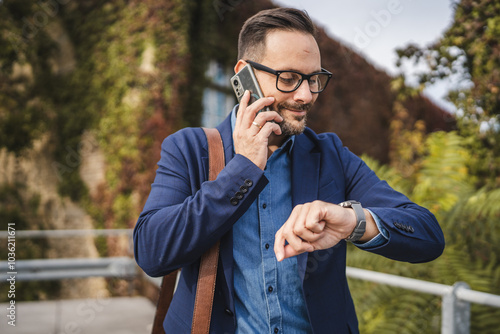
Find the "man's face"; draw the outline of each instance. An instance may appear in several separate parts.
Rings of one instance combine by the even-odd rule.
[[[292,70],[307,74],[321,71],[321,61],[319,48],[313,36],[301,32],[276,30],[269,33],[266,39],[266,49],[263,58],[258,62],[275,70]],[[276,88],[276,76],[266,72],[254,70],[264,95],[274,97],[275,101],[271,109],[277,111],[284,119],[280,126],[284,135],[288,136],[302,133],[306,125],[306,117],[319,94],[311,94],[308,83],[305,79],[298,89],[289,93],[283,93]]]

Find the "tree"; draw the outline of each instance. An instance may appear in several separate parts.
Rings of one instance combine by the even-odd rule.
[[[458,81],[457,89],[449,93],[448,98],[457,107],[457,117],[460,135],[469,139],[467,145],[474,156],[469,167],[473,173],[477,177],[478,187],[487,185],[491,188],[499,187],[500,183],[500,26],[500,2],[492,0],[463,0],[454,3],[455,9],[454,22],[439,41],[427,47],[423,48],[414,45],[410,45],[403,49],[398,50],[399,64],[405,61],[422,62],[427,65],[428,70],[421,72],[418,76],[422,88],[427,85],[446,78]]]
[[[394,108],[395,117],[392,125],[391,166],[381,166],[368,158],[367,161],[376,172],[396,188],[404,191],[414,201],[429,208],[439,220],[445,234],[446,248],[442,256],[432,263],[413,265],[395,262],[353,249],[348,258],[349,265],[432,281],[451,285],[457,281],[465,281],[475,290],[500,294],[500,197],[500,97],[499,93],[500,77],[500,2],[488,0],[463,0],[455,4],[455,21],[439,41],[425,48],[412,45],[398,51],[400,65],[403,61],[426,62],[429,70],[419,73],[420,86],[416,88],[404,87],[404,76],[395,79],[394,86],[399,99]],[[365,333],[436,333],[440,327],[440,298],[353,280],[349,283],[356,286],[354,298],[359,313],[361,331]],[[407,113],[403,103],[422,91],[424,87],[444,78],[467,81],[470,85],[460,85],[448,95],[457,108],[457,132],[438,132],[425,136],[425,124],[418,122],[411,128],[404,124]],[[471,308],[471,333],[496,333],[500,327],[500,310],[473,304]]]

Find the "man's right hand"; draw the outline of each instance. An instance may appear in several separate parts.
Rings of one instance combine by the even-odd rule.
[[[264,171],[268,156],[268,152],[269,136],[274,132],[277,136],[281,135],[281,131],[280,127],[277,123],[282,122],[283,118],[275,111],[264,111],[257,113],[274,102],[274,97],[267,97],[259,99],[250,105],[248,105],[250,98],[250,92],[246,91],[241,100],[239,106],[233,137],[235,153],[245,156]]]

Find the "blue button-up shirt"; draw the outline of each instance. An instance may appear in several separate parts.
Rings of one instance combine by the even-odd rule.
[[[288,218],[292,210],[291,167],[291,161],[290,157],[295,138],[293,135],[278,149],[268,159],[264,173],[269,182],[264,189],[246,212],[233,226],[234,289],[235,293],[235,309],[237,326],[236,333],[285,333],[289,334],[312,333],[297,265],[297,257],[288,258],[278,263],[274,253],[274,238],[277,231]],[[386,241],[384,234],[380,234],[367,243],[363,244],[364,247],[373,247]],[[234,131],[237,107],[232,112],[232,126]]]

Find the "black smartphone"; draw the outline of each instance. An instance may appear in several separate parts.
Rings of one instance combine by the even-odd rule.
[[[250,104],[254,102],[258,99],[264,97],[264,96],[261,90],[257,79],[250,64],[247,64],[236,74],[231,78],[231,84],[239,103],[245,92],[248,89],[251,93],[251,97],[249,103]],[[264,110],[266,111],[270,111],[270,109],[267,105],[264,109],[259,111],[260,112]]]

